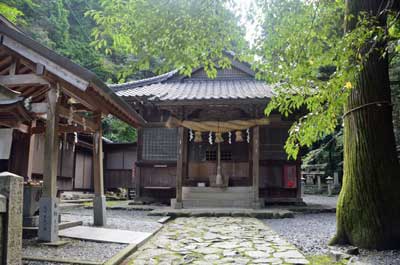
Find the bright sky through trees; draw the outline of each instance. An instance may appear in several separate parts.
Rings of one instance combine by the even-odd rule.
[[[234,9],[235,13],[239,15],[241,18],[241,23],[245,26],[246,30],[246,35],[245,37],[251,46],[252,45],[257,35],[260,31],[257,27],[257,23],[256,21],[252,22],[248,17],[248,13],[250,9],[254,6],[255,2],[255,0],[233,0],[236,5],[233,9]]]

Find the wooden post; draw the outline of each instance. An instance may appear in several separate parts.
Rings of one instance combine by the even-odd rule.
[[[216,182],[216,186],[223,186],[224,184],[221,169],[221,148],[220,143],[217,143],[217,165]]]
[[[57,105],[59,89],[54,87],[51,87],[47,95],[47,101],[48,105],[47,114],[47,118],[45,136],[44,158],[43,175],[43,193],[39,205],[40,207],[38,239],[41,241],[50,242],[58,241],[58,217],[59,213],[58,204],[58,199],[56,198],[57,190],[57,176],[58,154],[59,147],[58,128],[58,121],[59,117],[57,111]]]
[[[139,166],[138,163],[135,166],[135,198],[140,198],[141,194],[141,179],[142,181],[141,174],[142,174],[141,165],[139,164]],[[138,140],[137,147],[137,162],[141,163],[140,162],[142,161],[143,141],[143,130],[142,128],[138,128],[137,131],[137,142]]]
[[[302,180],[301,169],[301,157],[299,156],[296,162],[296,170],[297,188],[297,192],[296,194],[297,202],[301,203],[302,202],[302,198],[304,194],[304,184]]]
[[[252,146],[252,159],[253,163],[252,167],[253,183],[253,207],[255,208],[259,208],[261,207],[259,197],[259,148],[260,150],[259,143],[260,138],[259,135],[259,126],[255,126],[253,129]]]
[[[322,186],[321,179],[321,175],[318,174],[317,177],[317,188],[319,193],[322,192]]]
[[[187,179],[188,171],[188,129],[184,128],[183,129],[182,148],[182,188],[185,184],[185,179]]]
[[[28,157],[27,174],[26,173],[28,180],[31,180],[32,178],[32,172],[34,160],[35,143],[36,135],[32,133],[30,134],[29,147]],[[35,119],[32,123],[31,127],[36,127],[36,121]]]
[[[97,131],[93,135],[93,167],[94,187],[95,197],[93,201],[94,217],[94,226],[106,226],[106,199],[104,195],[104,187],[103,164],[103,156],[102,135],[101,116],[101,112],[95,116],[95,122],[97,126]]]
[[[184,133],[185,131],[183,127],[179,127],[178,129],[178,133],[177,160],[177,164],[176,185],[176,195],[175,208],[179,209],[183,207],[182,202],[182,190],[183,174],[184,164],[183,166],[184,158],[184,145],[186,144],[184,141]]]

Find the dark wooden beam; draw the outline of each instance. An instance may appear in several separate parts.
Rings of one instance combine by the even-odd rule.
[[[4,65],[9,65],[12,61],[12,57],[11,56],[8,56],[4,57],[4,58],[0,60],[0,67]],[[6,67],[8,68],[10,66]]]
[[[9,71],[9,75],[15,75],[16,73],[17,66],[18,62],[17,59],[14,59],[10,66]]]
[[[48,81],[41,77],[37,75],[33,74],[24,74],[20,75],[14,75],[0,76],[0,83],[5,86],[16,86],[35,85],[50,85]]]
[[[175,208],[182,208],[182,189],[184,166],[184,157],[183,159],[184,153],[184,130],[183,126],[178,128],[178,134],[177,159],[177,163],[176,184],[176,199]]]
[[[57,105],[58,103],[58,94],[59,96],[58,88],[52,87],[47,94],[48,110],[47,115],[45,137],[43,164],[43,181],[42,196],[40,199],[40,209],[38,237],[39,241],[53,242],[58,240],[58,208],[56,194],[57,196],[57,178],[58,158],[59,148],[58,125],[59,118]]]
[[[29,126],[19,121],[0,121],[0,125],[12,128],[17,130],[23,133],[29,133]]]
[[[94,216],[93,221],[94,226],[106,226],[106,202],[104,194],[104,187],[103,164],[103,145],[102,136],[101,117],[101,113],[97,113],[95,116],[95,123],[98,129],[96,131],[93,136],[93,171],[94,189],[95,197],[93,201]]]
[[[259,126],[255,126],[253,129],[252,146],[252,163],[253,161],[252,167],[253,185],[253,193],[254,197],[253,198],[253,202],[255,206],[260,203],[259,202],[259,169],[260,169],[259,165],[260,165],[259,161],[260,157],[259,153],[260,149],[260,142],[259,144],[260,138]]]
[[[88,118],[86,118],[76,113],[72,113],[72,120],[73,122],[78,124],[89,129],[93,132],[97,131],[99,127],[94,121]],[[58,106],[58,112],[60,116],[67,119],[70,118],[70,110],[62,106]]]

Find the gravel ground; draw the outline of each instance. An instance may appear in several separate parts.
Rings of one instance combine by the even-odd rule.
[[[327,244],[334,235],[336,226],[336,218],[334,213],[325,213],[321,214],[297,214],[293,219],[275,219],[263,220],[267,224],[280,235],[300,249],[305,255],[328,255],[330,248]],[[360,249],[360,255],[353,257],[354,264],[377,265],[400,265],[400,250],[388,251],[371,251]]]
[[[328,197],[330,196],[313,195],[309,195],[305,194],[303,197],[303,201],[308,205],[316,205],[314,204],[326,206],[330,208],[336,208],[336,207],[338,196],[334,196]]]
[[[64,238],[63,240],[69,241],[69,244],[65,246],[56,248],[37,244],[36,239],[23,240],[23,255],[26,256],[67,258],[103,262],[107,260],[124,248],[127,244],[101,243]],[[107,228],[127,230],[143,232],[152,232],[162,226],[162,225],[156,222],[160,217],[147,216],[148,211],[107,210]],[[72,209],[66,209],[62,210],[62,221],[73,221],[82,220],[85,225],[91,225],[93,220],[93,210],[81,208],[74,208]],[[59,265],[57,263],[30,261],[25,261],[24,264],[29,265]]]
[[[70,243],[65,246],[61,247],[50,247],[38,244],[35,238],[28,240],[23,240],[23,255],[26,256],[47,257],[51,257],[63,259],[70,259],[90,261],[103,262],[107,260],[121,250],[126,247],[126,244],[102,243],[69,239],[64,239]],[[32,265],[32,262],[27,263]]]
[[[158,229],[162,225],[156,222],[160,217],[156,216],[146,216],[150,212],[146,211],[122,210],[107,210],[107,224],[106,228],[110,228],[143,232],[151,232]],[[77,208],[71,209],[63,210],[62,221],[75,221],[82,220],[84,225],[91,225],[93,221],[93,210],[91,209]]]

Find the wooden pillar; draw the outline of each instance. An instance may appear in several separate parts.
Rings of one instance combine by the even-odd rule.
[[[179,209],[183,207],[182,202],[182,187],[184,171],[184,159],[185,147],[186,143],[184,141],[185,135],[185,131],[183,127],[179,127],[178,130],[178,135],[177,156],[177,163],[176,184],[176,198],[174,207],[178,209]]]
[[[35,148],[35,143],[36,135],[32,133],[30,134],[29,147],[28,157],[27,174],[26,173],[28,180],[31,180],[32,178],[32,173],[34,160]],[[31,127],[36,127],[36,121],[35,119],[32,123]]]
[[[297,192],[296,194],[297,202],[302,202],[302,197],[304,194],[304,190],[303,181],[300,179],[302,178],[301,173],[301,160],[300,155],[296,161],[296,170],[297,188]]]
[[[224,185],[225,184],[223,180],[221,168],[221,147],[220,143],[217,143],[217,165],[216,182],[216,186],[220,186],[220,187]]]
[[[141,165],[137,163],[136,162],[135,169],[135,196],[137,199],[140,198],[141,194],[141,183],[142,179],[141,174],[142,174]],[[143,141],[143,130],[142,128],[138,128],[137,131],[137,162],[141,163],[140,162],[142,161]]]
[[[97,131],[93,135],[93,169],[94,185],[94,189],[95,197],[93,201],[94,219],[94,226],[106,226],[106,199],[104,195],[104,187],[103,164],[103,154],[102,135],[101,116],[101,112],[95,116],[95,122],[97,126]]]
[[[48,106],[47,107],[47,118],[45,134],[44,160],[43,173],[43,192],[39,204],[40,209],[39,212],[39,225],[38,238],[40,241],[53,242],[58,240],[58,217],[59,213],[58,204],[58,199],[56,198],[57,190],[57,177],[58,155],[59,146],[58,129],[58,115],[57,110],[58,92],[59,94],[58,88],[51,87],[47,95]]]
[[[253,185],[253,207],[256,208],[260,208],[261,206],[259,198],[259,154],[260,150],[259,143],[260,139],[259,132],[259,126],[255,126],[253,129],[252,146],[252,165]]]

